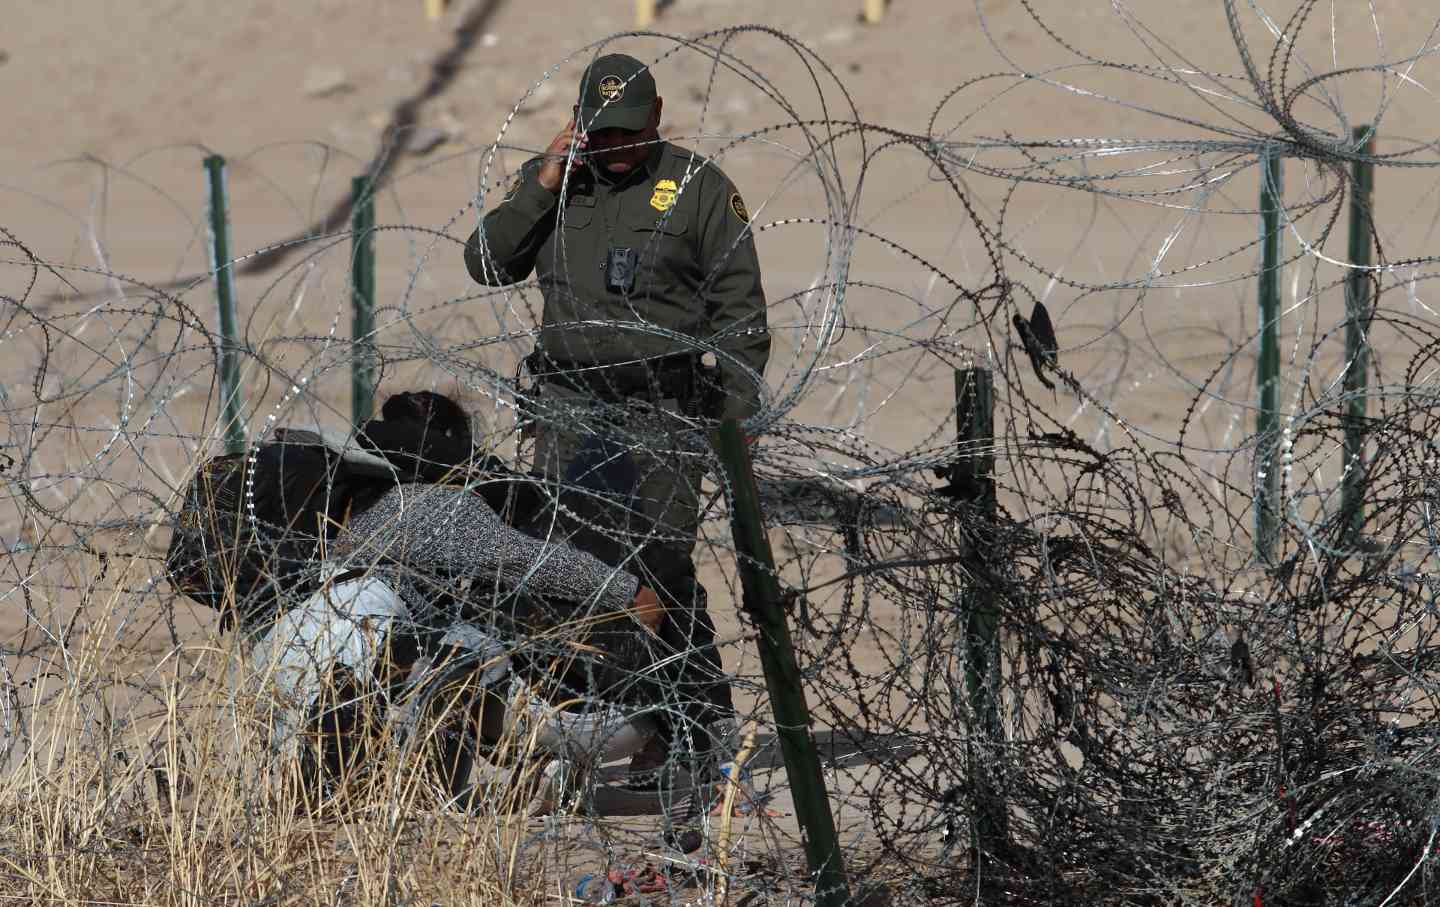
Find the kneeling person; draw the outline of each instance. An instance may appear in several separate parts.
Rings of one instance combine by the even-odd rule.
[[[281,749],[300,756],[304,779],[323,790],[332,789],[367,757],[373,726],[386,720],[382,705],[425,677],[414,673],[423,653],[463,650],[493,688],[513,667],[509,653],[536,624],[536,600],[565,601],[594,620],[630,617],[652,631],[665,617],[656,595],[637,579],[574,547],[533,537],[508,526],[485,498],[464,485],[432,484],[464,465],[458,451],[469,455],[468,421],[459,435],[428,409],[417,419],[376,420],[364,432],[387,438],[383,451],[398,480],[350,514],[329,545],[320,589],[267,625],[250,628],[259,639],[251,659],[273,694],[275,742]],[[503,719],[481,709],[480,730],[493,736]],[[425,402],[442,411],[450,401],[433,396]],[[478,699],[479,706],[498,700],[492,691]],[[646,735],[628,734],[634,749]],[[555,739],[571,749],[562,728]],[[609,719],[603,726],[618,731],[622,726]],[[415,443],[395,442],[408,434]],[[345,456],[367,456],[352,449]]]

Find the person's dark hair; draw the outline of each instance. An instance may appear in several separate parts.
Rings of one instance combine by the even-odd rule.
[[[381,418],[368,421],[360,429],[359,440],[362,445],[385,457],[396,469],[402,482],[440,482],[454,474],[458,467],[468,465],[472,456],[472,435],[468,413],[457,402],[442,394],[429,391],[395,393],[381,407]]]
[[[381,409],[382,418],[387,421],[398,422],[421,422],[447,438],[454,438],[469,443],[472,438],[469,417],[463,407],[445,395],[429,391],[395,393],[386,400]]]

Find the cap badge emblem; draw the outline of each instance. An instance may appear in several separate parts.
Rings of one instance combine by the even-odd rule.
[[[606,102],[612,102],[620,100],[624,96],[626,84],[624,80],[615,75],[606,75],[599,80],[598,87],[599,96]]]

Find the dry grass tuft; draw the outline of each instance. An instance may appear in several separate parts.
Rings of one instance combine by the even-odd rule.
[[[547,901],[544,854],[524,849],[531,834],[525,812],[529,775],[483,799],[493,807],[473,816],[445,807],[433,772],[422,766],[423,745],[401,753],[381,731],[376,758],[320,803],[297,782],[296,768],[273,757],[264,745],[260,707],[233,685],[240,654],[235,636],[186,641],[152,660],[127,637],[127,596],[117,592],[107,600],[84,603],[71,623],[86,628],[74,644],[45,646],[40,655],[13,666],[19,718],[9,766],[0,783],[0,894],[6,902],[180,906],[211,904],[348,904],[529,905]],[[523,767],[526,741],[511,741]]]

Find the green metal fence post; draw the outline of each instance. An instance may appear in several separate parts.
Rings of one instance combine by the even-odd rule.
[[[352,366],[352,421],[357,426],[373,416],[375,385],[374,327],[375,265],[373,249],[374,205],[369,176],[359,176],[352,180],[352,338],[354,342]]]
[[[1256,554],[1264,563],[1272,560],[1279,527],[1279,481],[1278,432],[1279,351],[1278,338],[1281,231],[1280,222],[1280,202],[1282,191],[1281,157],[1277,148],[1269,147],[1262,153],[1260,199],[1262,260],[1259,278],[1260,331],[1257,376],[1259,399],[1257,422],[1257,448],[1254,497]]]
[[[980,745],[971,747],[969,775],[975,801],[971,827],[972,865],[981,866],[985,854],[1002,853],[1008,842],[1008,814],[1005,801],[1002,765],[994,759],[987,765],[982,752],[999,744],[1003,737],[999,711],[1000,659],[999,607],[989,583],[974,581],[966,588],[962,600],[965,628],[966,683],[972,718],[971,736]],[[957,369],[954,374],[958,442],[960,453],[953,466],[952,487],[963,490],[963,500],[978,510],[980,521],[993,527],[997,510],[993,478],[993,427],[994,395],[993,374],[986,368]],[[971,548],[972,556],[984,557],[982,546]]]
[[[239,345],[233,271],[228,250],[228,207],[225,178],[225,158],[219,155],[209,155],[203,161],[207,174],[210,267],[215,276],[221,339],[218,367],[223,428],[226,453],[239,453],[245,449],[246,435],[243,420],[243,397],[239,384]]]
[[[1364,423],[1367,408],[1366,397],[1368,355],[1366,346],[1369,322],[1371,275],[1369,270],[1373,219],[1372,204],[1374,169],[1372,162],[1356,159],[1352,164],[1352,176],[1349,233],[1349,260],[1353,267],[1347,274],[1345,287],[1346,315],[1346,368],[1343,384],[1346,400],[1341,513],[1348,542],[1357,541],[1364,525],[1365,478],[1364,455]],[[1369,126],[1356,126],[1352,132],[1361,155],[1373,155],[1374,139]]]
[[[817,907],[843,907],[849,902],[849,891],[825,782],[811,730],[811,719],[783,605],[771,547],[764,526],[747,446],[735,419],[724,420],[713,443],[724,466],[729,487],[732,531],[742,584],[744,609],[753,617],[758,631],[758,648],[810,870],[815,880]]]

